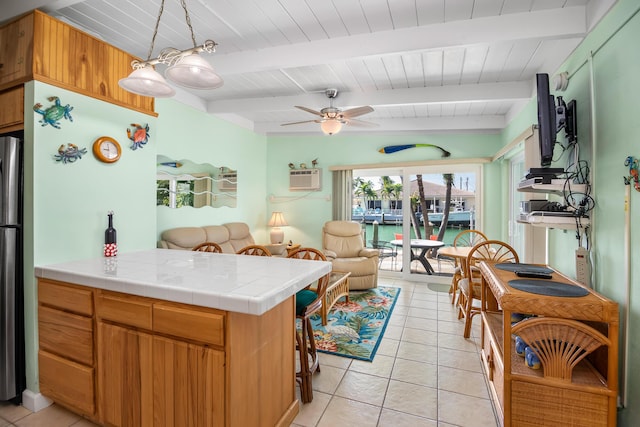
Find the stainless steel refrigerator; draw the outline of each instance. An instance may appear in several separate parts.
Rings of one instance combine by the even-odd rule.
[[[0,136],[0,401],[10,400],[20,404],[22,392],[25,388],[24,327],[24,307],[22,245],[22,141],[19,135]]]

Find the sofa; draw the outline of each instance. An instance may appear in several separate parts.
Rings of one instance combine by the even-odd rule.
[[[328,261],[331,261],[334,271],[350,272],[349,285],[349,290],[363,290],[377,287],[379,257],[379,253],[377,249],[366,248],[363,241],[361,224],[351,221],[327,221],[324,226],[322,232],[322,239],[323,251]]]
[[[162,232],[157,245],[158,248],[183,250],[190,250],[199,244],[206,242],[216,242],[222,249],[223,253],[236,253],[241,249],[249,245],[255,244],[255,240],[251,234],[249,226],[245,223],[241,222],[233,222],[220,225],[212,225],[196,227],[180,227],[166,230]],[[282,244],[270,245],[264,245],[270,251],[272,255],[281,256],[286,256],[286,245]]]

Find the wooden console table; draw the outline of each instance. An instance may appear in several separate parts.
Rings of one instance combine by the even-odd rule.
[[[509,281],[520,278],[513,272],[502,270],[486,262],[480,262],[480,270],[483,276],[482,293],[482,358],[499,419],[503,426],[615,426],[618,379],[618,335],[619,325],[618,304],[585,287],[556,271],[552,273],[552,281],[577,286],[587,291],[584,297],[564,297],[541,295],[518,290],[509,285]],[[522,357],[516,354],[512,335],[518,335],[534,348],[540,348],[541,369],[535,370],[525,365]],[[536,316],[511,325],[511,313],[531,314]]]

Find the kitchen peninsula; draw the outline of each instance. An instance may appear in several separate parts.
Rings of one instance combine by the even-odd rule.
[[[295,385],[294,319],[295,293],[332,270],[329,262],[157,249],[118,255],[113,258],[98,258],[38,267],[39,361],[40,390],[42,394],[99,424],[121,426],[197,425],[289,426],[298,412]]]

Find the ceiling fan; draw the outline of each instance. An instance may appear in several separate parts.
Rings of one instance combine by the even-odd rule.
[[[330,106],[317,111],[303,106],[294,106],[297,108],[320,117],[316,119],[282,124],[281,126],[293,125],[313,122],[321,124],[321,129],[325,134],[332,135],[339,132],[343,125],[366,127],[374,127],[378,124],[355,119],[353,118],[375,111],[371,106],[364,106],[352,108],[344,111],[339,108],[333,106],[333,99],[337,97],[338,93],[338,89],[325,89],[325,95],[330,99]]]

